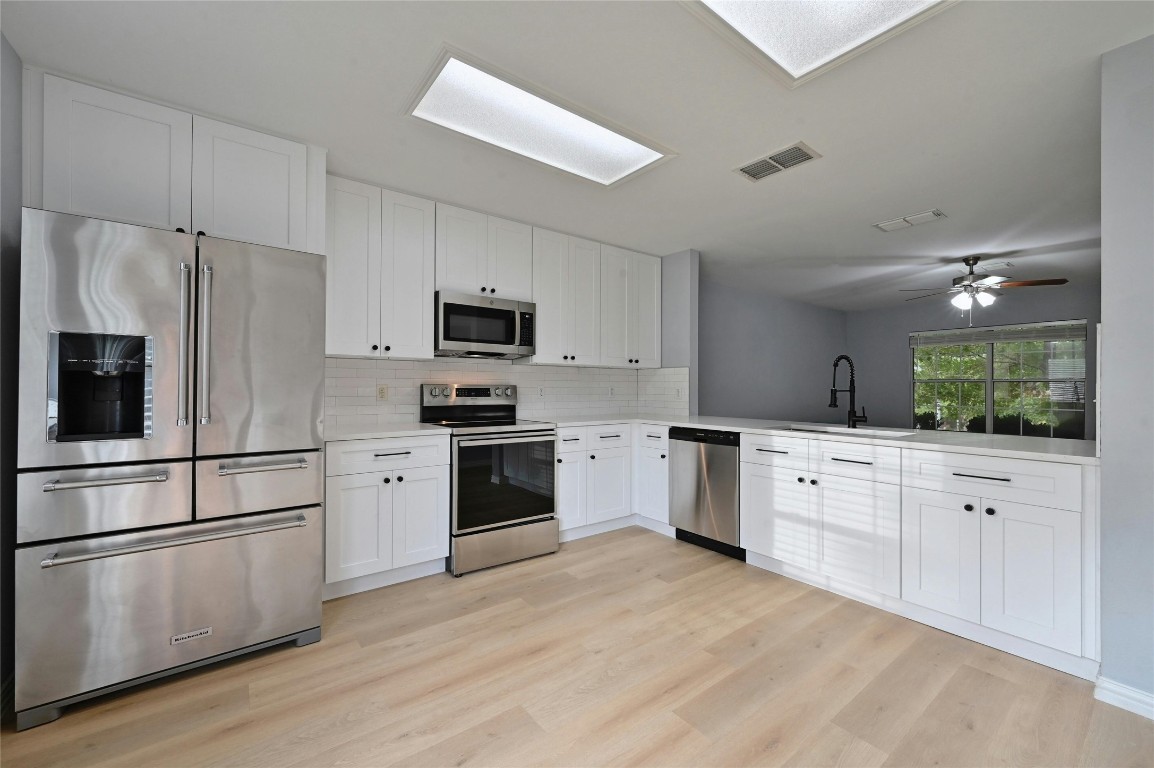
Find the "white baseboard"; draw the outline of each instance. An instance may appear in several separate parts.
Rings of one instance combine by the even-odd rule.
[[[671,538],[676,538],[676,529],[673,527],[661,522],[640,514],[635,514],[633,524],[661,534]]]
[[[403,567],[323,585],[321,600],[325,601],[380,588],[446,571],[446,558],[434,560]]]
[[[578,527],[560,530],[560,542],[571,541],[636,525],[635,521],[636,515],[627,515],[622,517]]]
[[[1137,689],[1103,677],[1097,677],[1094,696],[1098,700],[1152,720],[1154,720],[1154,694]]]

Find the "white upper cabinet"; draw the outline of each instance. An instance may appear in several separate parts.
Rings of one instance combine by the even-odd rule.
[[[433,318],[435,210],[434,202],[335,177],[328,177],[328,244],[326,353],[333,355],[374,356],[425,359],[433,357]]]
[[[381,292],[383,299],[381,332],[382,352],[385,356],[424,359],[433,357],[435,270],[435,204],[431,201],[383,189]]]
[[[488,274],[486,283],[490,295],[513,301],[531,301],[533,293],[533,242],[532,229],[530,225],[487,216]]]
[[[216,237],[294,250],[320,252],[324,245],[325,150],[47,74],[26,81],[33,90],[43,84],[43,112],[26,113],[27,126],[33,136],[42,122],[42,162],[32,168],[43,175],[29,180],[28,206],[164,229],[204,233]],[[35,158],[36,146],[28,149]],[[28,100],[36,104],[35,92]]]
[[[327,193],[326,350],[326,354],[358,356],[379,354],[381,330],[382,190],[376,187],[330,176],[327,181]]]
[[[536,351],[533,363],[572,365],[599,365],[600,325],[599,298],[600,244],[538,228],[533,229],[533,288],[532,299],[536,306]]]
[[[449,205],[438,203],[436,207],[436,290],[477,295],[481,293],[509,300],[530,301],[533,293],[533,248],[532,227]]]
[[[43,208],[56,211],[171,230],[191,231],[191,215],[193,118],[189,113],[45,74],[44,79],[43,148]]]
[[[195,115],[193,119],[193,162],[192,211],[193,229],[216,237],[301,251],[306,251],[307,147],[303,144]]]
[[[601,349],[602,364],[638,368],[660,368],[661,267],[659,258],[629,251],[608,245],[602,245],[600,285]]]

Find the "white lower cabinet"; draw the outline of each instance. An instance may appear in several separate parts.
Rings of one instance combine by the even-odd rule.
[[[626,446],[606,449],[596,449],[590,453],[587,474],[587,523],[596,523],[631,515],[631,448]]]
[[[1082,578],[1081,515],[1076,512],[922,489],[903,489],[902,598],[907,601],[1076,655],[1082,652]]]
[[[669,523],[669,470],[668,451],[664,448],[643,447],[638,449],[636,473],[636,487],[637,493],[636,512],[646,517],[665,524]]]
[[[587,522],[587,477],[589,460],[584,452],[558,453],[555,480],[556,512],[560,530],[584,526]]]
[[[817,571],[833,579],[894,597],[901,596],[901,490],[899,486],[872,481],[821,474],[817,478],[818,484],[811,487],[815,497],[817,553]]]
[[[816,512],[807,477],[802,471],[791,468],[742,462],[740,466],[740,544],[745,549],[807,570],[815,570],[816,560],[815,528]]]
[[[447,557],[449,553],[450,485],[450,467],[447,463],[428,466],[404,466],[403,464],[387,470],[334,475],[326,478],[326,555],[326,584]],[[331,455],[356,444],[373,442],[384,453],[388,451],[387,440],[379,441],[348,441],[329,443],[325,451]],[[330,471],[340,471],[341,463],[331,462]],[[400,444],[404,439],[394,438]]]

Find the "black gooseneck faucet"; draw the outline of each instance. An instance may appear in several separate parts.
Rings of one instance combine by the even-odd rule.
[[[848,392],[850,400],[847,418],[847,427],[856,428],[857,424],[867,422],[864,405],[860,417],[856,412],[856,382],[854,364],[851,358],[847,355],[842,354],[837,357],[833,364],[833,378],[829,408],[838,408],[838,392]],[[843,360],[848,363],[850,374],[849,388],[838,390],[836,381],[838,364]]]

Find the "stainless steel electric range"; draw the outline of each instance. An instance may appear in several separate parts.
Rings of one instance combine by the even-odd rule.
[[[555,506],[555,424],[516,418],[517,389],[515,385],[464,385],[422,384],[421,422],[450,427],[452,448],[451,535],[450,568],[455,577],[476,570],[558,551],[559,531]]]

